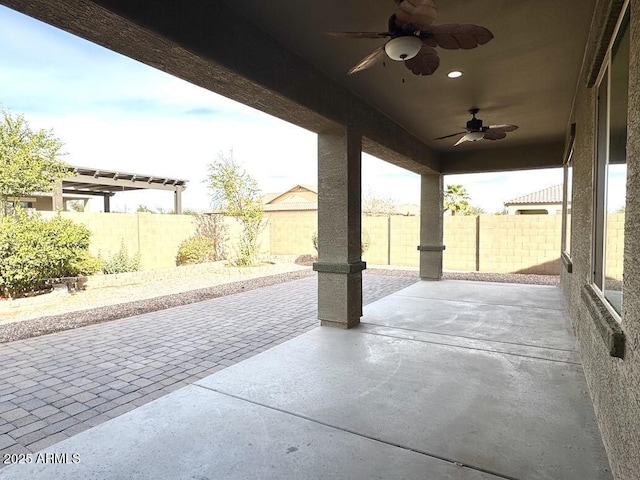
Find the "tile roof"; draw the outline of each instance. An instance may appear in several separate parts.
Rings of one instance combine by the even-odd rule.
[[[267,204],[262,207],[265,212],[274,211],[281,211],[304,210],[318,210],[317,202],[307,201],[309,202],[285,202],[273,204]]]
[[[561,204],[563,201],[563,184],[557,184],[535,192],[520,196],[504,202],[504,205],[525,204]]]
[[[293,187],[283,192],[275,193],[266,193],[261,196],[263,204],[268,204],[282,196],[286,194],[291,192],[300,191],[301,188],[309,191],[316,194],[318,193],[317,187],[313,185],[307,184],[298,184]]]

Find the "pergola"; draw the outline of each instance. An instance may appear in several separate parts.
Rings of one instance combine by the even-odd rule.
[[[174,211],[176,215],[182,213],[182,193],[186,187],[187,180],[156,176],[82,167],[74,167],[75,175],[62,180],[54,193],[53,206],[54,211],[63,207],[63,194],[72,194],[96,196],[101,196],[104,200],[104,212],[110,212],[110,198],[119,192],[142,190],[161,190],[174,192]]]

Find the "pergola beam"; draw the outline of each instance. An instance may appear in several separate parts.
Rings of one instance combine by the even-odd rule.
[[[152,189],[170,191],[176,191],[176,185],[167,182],[174,180],[170,179],[166,179],[167,183],[159,183],[142,181],[130,180],[123,178],[114,179],[110,177],[96,177],[88,175],[78,175],[64,179],[63,181],[65,187],[75,183],[90,185],[96,185],[114,187],[120,187],[132,189]]]

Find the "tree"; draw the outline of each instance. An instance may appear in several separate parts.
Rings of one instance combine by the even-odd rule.
[[[212,204],[215,209],[223,214],[237,218],[241,224],[242,230],[237,247],[237,254],[236,265],[247,266],[256,264],[258,260],[258,236],[263,227],[263,210],[260,192],[257,182],[233,157],[233,151],[227,157],[218,152],[217,160],[208,165],[209,176],[207,181],[211,192]]]
[[[392,199],[388,197],[384,197],[369,188],[362,201],[362,213],[367,216],[389,216],[395,214],[395,205]]]
[[[454,185],[448,185],[444,193],[444,200],[443,204],[445,211],[450,210],[452,215],[462,211],[469,207],[469,203],[470,197],[465,187],[459,184]]]
[[[71,169],[68,165],[57,158],[63,143],[47,130],[32,130],[23,115],[12,116],[8,111],[3,110],[0,126],[0,215],[8,215],[9,198],[17,198],[36,193],[51,192],[57,182],[71,173]]]
[[[480,207],[469,205],[468,206],[460,211],[460,215],[471,216],[476,216],[487,213],[486,212],[486,211]]]
[[[154,214],[157,212],[156,211],[146,206],[146,205],[141,204],[137,207],[136,212],[137,213],[150,213]]]
[[[68,202],[68,205],[71,210],[71,211],[78,212],[84,212],[85,208],[85,202],[82,200],[72,200]]]

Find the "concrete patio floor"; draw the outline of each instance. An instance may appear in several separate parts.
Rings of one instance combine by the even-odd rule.
[[[484,479],[612,479],[569,324],[563,316],[561,294],[557,287],[452,281],[419,282],[365,307],[362,326],[348,331],[320,327],[48,448],[44,452],[69,455],[69,462],[10,466],[0,471],[0,479],[63,479],[88,478],[185,479],[296,478],[367,479],[371,478]],[[71,454],[78,454],[79,463],[71,462]]]

